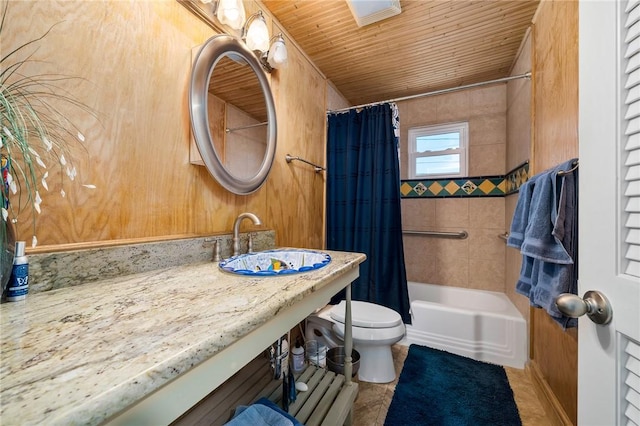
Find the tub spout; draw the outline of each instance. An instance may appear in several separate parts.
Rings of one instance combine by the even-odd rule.
[[[240,214],[236,219],[234,223],[233,230],[233,256],[236,256],[240,254],[240,241],[239,232],[240,224],[244,218],[251,219],[255,225],[262,225],[262,223],[258,217],[252,213],[246,212]]]

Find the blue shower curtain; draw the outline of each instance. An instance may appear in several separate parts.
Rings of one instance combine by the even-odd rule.
[[[397,118],[397,107],[393,104],[384,104],[344,113],[330,114],[328,118],[327,161],[327,214],[326,227],[327,249],[366,253],[367,259],[360,267],[360,277],[352,286],[352,296],[354,300],[368,301],[389,307],[400,313],[405,323],[410,323],[409,305],[403,248],[400,203],[400,183],[398,153]]]

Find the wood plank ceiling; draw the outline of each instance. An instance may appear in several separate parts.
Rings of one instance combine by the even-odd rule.
[[[508,76],[516,55],[538,5],[539,0],[486,0],[474,1],[452,0],[401,0],[401,14],[364,27],[358,27],[345,0],[262,0],[263,3],[324,74],[353,105],[375,102],[494,79]]]

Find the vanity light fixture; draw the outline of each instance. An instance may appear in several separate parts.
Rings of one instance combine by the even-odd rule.
[[[269,33],[262,11],[258,11],[250,16],[247,20],[242,29],[242,39],[250,50],[255,51],[259,51],[260,55],[269,49]]]
[[[218,0],[215,12],[217,19],[223,24],[237,30],[241,29],[245,20],[245,11],[242,0]]]
[[[288,60],[288,55],[284,39],[281,33],[271,39],[271,45],[268,52],[264,53],[261,57],[261,62],[267,71],[271,72],[274,69],[278,69],[286,67]]]

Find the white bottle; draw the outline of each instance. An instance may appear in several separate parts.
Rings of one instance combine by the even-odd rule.
[[[304,348],[301,346],[299,341],[296,342],[295,348],[291,349],[292,357],[292,369],[294,373],[300,373],[304,368]]]
[[[29,270],[28,259],[25,253],[25,241],[16,241],[15,252],[12,271],[7,288],[7,301],[17,301],[25,299],[28,292],[28,286]]]
[[[288,341],[284,338],[283,337],[281,344],[281,368],[282,374],[281,379],[284,375],[288,374],[289,362],[289,348]]]

